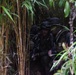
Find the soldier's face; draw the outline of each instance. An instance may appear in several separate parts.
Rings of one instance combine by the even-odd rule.
[[[46,36],[48,32],[49,31],[45,29],[43,30],[42,31],[42,35],[45,36]]]

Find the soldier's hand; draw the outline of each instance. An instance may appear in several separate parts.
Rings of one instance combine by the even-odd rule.
[[[49,49],[48,54],[51,58],[52,54],[52,51],[50,50]]]

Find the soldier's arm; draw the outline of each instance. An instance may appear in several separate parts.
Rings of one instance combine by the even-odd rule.
[[[52,33],[51,35],[50,33],[50,51],[51,49],[50,53],[55,54],[56,53],[54,40],[53,37]]]

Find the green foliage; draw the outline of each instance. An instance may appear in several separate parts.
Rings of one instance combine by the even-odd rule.
[[[40,0],[36,0],[35,3],[40,6],[42,6],[46,8],[48,8],[44,0],[38,1]]]
[[[49,0],[49,3],[51,7],[54,6],[54,1],[53,0]]]
[[[68,1],[66,1],[64,9],[65,17],[69,17],[68,16],[70,12],[70,6]]]
[[[32,22],[33,20],[33,18],[35,14],[34,15],[35,7],[34,7],[36,3],[38,6],[42,6],[46,8],[48,8],[44,0],[39,0],[41,1],[37,0],[26,0],[22,3],[22,7],[26,7],[28,14],[28,16],[31,20]],[[32,18],[30,18],[30,17],[31,17]]]
[[[74,3],[75,0],[69,0],[69,2]]]
[[[75,8],[76,6],[76,0],[75,2]]]
[[[32,1],[27,0],[23,2],[22,7],[26,7],[28,14],[29,18],[30,16],[32,21],[33,21],[33,17],[34,13],[33,9],[34,11],[33,6],[31,2]]]
[[[63,7],[64,9],[64,13],[65,17],[68,17],[70,13],[71,8],[69,7],[71,7],[70,3],[74,3],[75,7],[76,5],[76,1],[74,0],[58,0],[58,4],[60,8]],[[55,7],[55,5],[56,1],[54,0],[49,0],[49,3],[51,7]]]
[[[64,29],[68,31],[71,30],[66,26],[64,26]]]
[[[22,7],[25,6],[27,9],[29,13],[29,10],[32,14],[33,12],[34,14],[33,9],[32,5],[30,1],[26,0],[25,2],[24,0]]]
[[[7,16],[15,23],[8,9],[3,6],[1,6],[1,7]],[[1,13],[1,17],[2,19],[2,15]]]
[[[60,0],[59,3],[59,7],[65,6],[64,5],[66,1],[67,0]]]
[[[57,66],[63,59],[65,62],[61,67],[61,69],[57,71],[58,72],[53,75],[69,75],[67,74],[71,73],[71,75],[73,74],[76,75],[76,45],[75,47],[76,43],[75,41],[75,43],[68,48],[68,49],[64,47],[65,49],[62,55],[59,59],[59,60],[54,63],[51,69],[51,70]]]

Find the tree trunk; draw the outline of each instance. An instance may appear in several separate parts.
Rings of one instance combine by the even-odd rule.
[[[69,19],[70,29],[70,45],[72,45],[74,41],[73,34],[73,22],[76,17],[76,9],[74,3],[70,3],[71,11]],[[74,72],[72,68],[70,66],[70,69],[71,75],[74,75]]]
[[[70,45],[74,44],[73,43],[73,21],[71,17],[70,18],[69,22],[70,26]]]
[[[74,40],[73,37],[73,30],[74,32],[73,27],[73,22],[76,17],[76,9],[74,4],[72,3],[70,3],[71,10],[69,19],[70,31],[70,45],[73,44]]]

